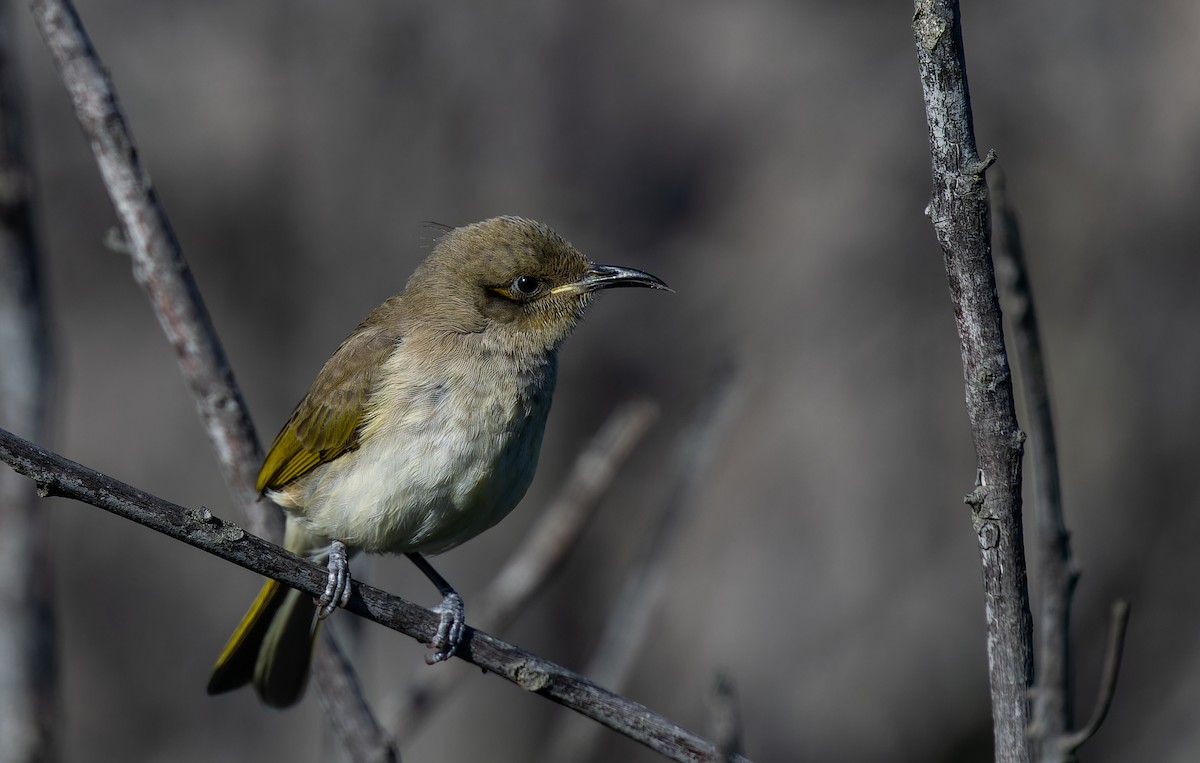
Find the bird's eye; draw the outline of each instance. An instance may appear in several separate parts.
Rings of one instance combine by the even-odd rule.
[[[523,275],[518,277],[513,281],[512,288],[514,292],[525,296],[529,296],[534,294],[540,289],[541,283],[537,277],[527,275]]]

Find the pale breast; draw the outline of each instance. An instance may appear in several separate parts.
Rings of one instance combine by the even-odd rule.
[[[408,357],[402,344],[385,363],[383,379],[368,405],[358,448],[324,465],[289,486],[279,502],[306,521],[312,531],[369,552],[439,552],[452,548],[495,524],[517,506],[534,476],[557,371],[553,352],[534,364],[519,365],[503,354],[471,353],[475,362],[444,364],[435,371]]]

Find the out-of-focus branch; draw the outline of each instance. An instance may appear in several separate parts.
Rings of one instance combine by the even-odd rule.
[[[573,469],[558,495],[478,600],[475,609],[479,622],[490,623],[492,628],[503,628],[511,622],[529,599],[546,581],[559,566],[617,475],[621,467],[658,415],[658,405],[643,397],[619,405],[576,460]]]
[[[212,515],[207,509],[187,510],[39,448],[0,429],[0,459],[37,483],[40,496],[63,496],[99,507],[316,597],[325,590],[328,570],[290,553]],[[670,758],[687,763],[712,759],[718,752],[716,745],[640,705],[601,687],[586,678],[468,626],[456,656],[582,714]],[[440,618],[437,614],[366,584],[354,582],[352,597],[346,609],[427,644],[435,635]],[[733,756],[735,763],[746,762],[743,756]]]
[[[709,728],[719,750],[719,761],[729,761],[733,755],[741,754],[743,735],[736,690],[732,680],[726,673],[718,673],[714,681],[708,700]]]
[[[70,0],[31,0],[32,13],[71,97],[77,117],[89,141],[105,185],[125,235],[135,279],[146,292],[178,360],[230,488],[246,509],[251,528],[260,535],[282,538],[281,512],[256,509],[256,468],[262,457],[248,413],[192,276],[153,185],[142,166],[115,91]]]
[[[188,266],[147,173],[143,169],[112,84],[70,0],[31,0],[32,13],[74,104],[77,117],[91,145],[106,188],[122,226],[136,281],[142,286],[177,357],[181,372],[188,385],[230,490],[242,506],[252,531],[275,540],[283,538],[283,515],[267,502],[257,502],[256,470],[263,457],[249,414]],[[328,674],[331,667],[349,671],[349,661],[341,654],[337,660],[319,661],[314,672],[315,685],[329,714],[347,716],[330,718],[334,729],[357,729],[361,731],[380,728],[374,717],[349,718],[347,714],[369,712],[363,698],[343,703],[336,698],[347,696],[344,689],[359,686],[355,676]],[[368,741],[376,750],[373,760],[395,755],[388,740],[380,736]],[[346,746],[367,747],[368,739],[343,740]],[[326,632],[322,637],[327,649],[341,650]]]
[[[1071,605],[1078,574],[1074,566],[1063,513],[1056,444],[1047,379],[1038,323],[1015,210],[1010,205],[1002,173],[995,184],[997,229],[996,264],[1008,314],[1029,423],[1034,472],[1037,541],[1034,563],[1038,568],[1038,646],[1029,736],[1035,745],[1035,758],[1042,763],[1061,763],[1066,757],[1059,740],[1072,725],[1072,674],[1069,642]]]
[[[1059,740],[1064,756],[1072,753],[1096,733],[1106,717],[1115,694],[1116,685],[1123,653],[1125,638],[1130,615],[1130,605],[1125,599],[1118,599],[1112,606],[1108,644],[1106,650],[1097,702],[1092,715],[1087,724],[1077,732],[1064,736]]]
[[[539,518],[521,544],[485,591],[472,600],[471,622],[490,630],[503,631],[553,575],[577,540],[622,466],[658,415],[658,406],[645,398],[629,401],[618,406],[576,460],[573,469],[555,499]],[[399,710],[387,713],[398,719],[397,741],[401,744],[415,732],[429,715],[463,678],[460,672],[425,670],[411,678],[399,691]]]
[[[57,703],[57,642],[51,558],[47,515],[36,507],[35,494],[28,482],[7,471],[0,473],[0,612],[5,613],[0,623],[0,741],[0,763],[14,763],[54,760]],[[49,334],[32,215],[32,173],[28,165],[25,141],[12,5],[0,0],[0,424],[37,440],[45,440],[52,383]]]
[[[319,643],[313,654],[313,671],[322,677],[318,697],[326,711],[331,723],[336,725],[334,736],[325,739],[338,745],[332,760],[348,760],[354,763],[399,763],[399,753],[390,745],[379,745],[378,740],[386,739],[383,729],[379,727],[373,714],[366,703],[357,675],[342,649],[329,648],[338,640],[331,634]],[[338,625],[327,621],[325,630],[334,630]]]
[[[1127,603],[1119,600],[1114,607],[1104,685],[1092,723],[1076,734],[1067,734],[1073,723],[1072,666],[1070,644],[1070,609],[1079,574],[1071,553],[1069,533],[1065,524],[1049,390],[1039,329],[1016,212],[1009,201],[1002,174],[995,183],[999,227],[995,255],[1008,314],[1030,423],[1030,437],[1034,463],[1036,510],[1038,533],[1034,561],[1039,569],[1038,650],[1029,735],[1034,744],[1038,763],[1063,763],[1072,758],[1075,749],[1094,734],[1111,704],[1129,610]]]
[[[676,443],[676,467],[668,492],[669,498],[631,562],[620,594],[585,672],[600,684],[616,689],[622,687],[642,646],[650,634],[654,615],[663,596],[673,543],[678,539],[687,508],[696,504],[700,487],[711,472],[711,466],[744,400],[744,381],[735,366],[731,365],[720,371],[711,389],[679,434]],[[542,757],[547,760],[586,760],[597,738],[595,726],[573,723],[566,717],[550,735]]]
[[[916,0],[913,26],[931,147],[933,193],[927,209],[943,252],[961,346],[967,413],[970,420],[978,467],[975,489],[968,497],[982,563],[996,761],[1000,763],[1025,763],[1030,760],[1028,692],[1033,678],[1032,637],[1021,511],[1023,435],[1018,427],[991,254],[991,230],[987,183],[983,175],[995,156],[979,159],[974,137],[958,1],[952,0]]]

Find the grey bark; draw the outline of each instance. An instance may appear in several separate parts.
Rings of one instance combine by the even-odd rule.
[[[0,614],[0,757],[0,763],[28,763],[56,758],[53,731],[57,708],[57,660],[48,518],[36,503],[33,487],[16,475],[0,472]],[[51,381],[49,334],[32,213],[33,174],[28,166],[15,42],[13,12],[10,3],[0,0],[0,425],[41,441],[46,438]]]
[[[89,141],[106,188],[125,234],[124,246],[132,260],[135,280],[142,286],[173,350],[229,487],[247,517],[252,530],[269,538],[282,539],[283,515],[267,502],[257,502],[256,479],[262,453],[246,406],[187,263],[149,177],[141,163],[115,91],[70,0],[30,0],[32,13],[74,104],[77,118]],[[363,700],[339,701],[359,686],[355,675],[331,675],[330,670],[349,670],[349,661],[339,654],[338,659],[318,661],[313,677],[335,732],[356,729],[362,734],[379,728]],[[343,739],[344,749],[374,748],[370,760],[397,758],[390,741],[380,733],[372,738]],[[321,638],[325,649],[341,650],[325,633]]]
[[[206,508],[190,510],[163,500],[35,446],[0,429],[0,459],[35,482],[40,495],[66,497],[99,507],[316,597],[323,592],[328,578],[326,569],[294,555],[212,515]],[[722,753],[716,745],[643,706],[603,688],[583,676],[468,626],[455,656],[541,696],[576,711],[672,759],[684,763],[711,761]],[[437,614],[381,590],[355,581],[347,610],[428,644],[434,638],[440,619]],[[749,763],[745,757],[736,754],[725,758],[735,763]]]
[[[916,0],[913,27],[929,131],[933,174],[933,193],[927,210],[942,248],[960,341],[966,403],[978,464],[975,488],[967,497],[982,564],[996,762],[1023,763],[1030,761],[1028,692],[1033,678],[1032,637],[1021,510],[1023,435],[1018,426],[991,253],[990,209],[984,172],[995,156],[980,160],[974,138],[958,3],[941,0]]]

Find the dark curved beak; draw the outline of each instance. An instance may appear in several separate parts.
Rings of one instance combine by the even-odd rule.
[[[626,267],[592,264],[583,279],[569,286],[578,293],[584,293],[608,288],[629,287],[642,287],[662,290],[673,291],[659,278],[646,272]]]

